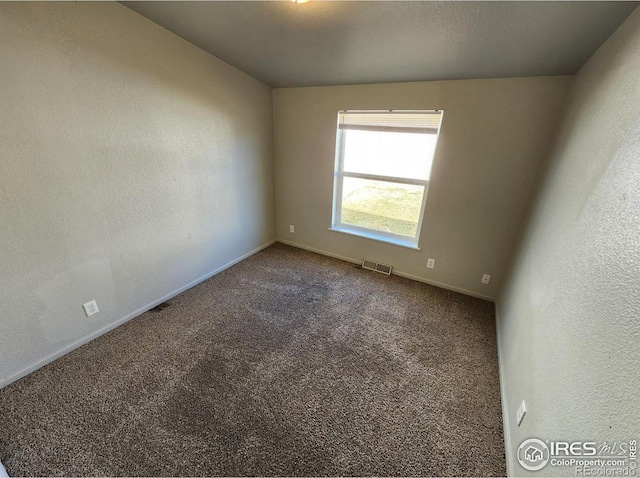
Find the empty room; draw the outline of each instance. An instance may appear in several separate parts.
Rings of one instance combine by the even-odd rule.
[[[104,1],[0,2],[0,476],[637,476],[640,429],[640,13],[639,2],[561,1]]]

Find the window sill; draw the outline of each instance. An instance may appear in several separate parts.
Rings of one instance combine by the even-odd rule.
[[[373,233],[366,232],[334,227],[330,227],[328,230],[354,236],[385,243],[397,246],[414,250],[418,251],[422,250],[418,246],[413,244],[410,242],[406,242]]]

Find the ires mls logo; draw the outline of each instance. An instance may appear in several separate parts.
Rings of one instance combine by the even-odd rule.
[[[538,471],[548,465],[574,468],[576,475],[581,476],[635,476],[637,467],[637,440],[632,440],[625,442],[603,442],[598,446],[598,442],[590,441],[573,441],[575,442],[540,440],[533,437],[522,442],[517,451],[517,458],[521,466],[528,471]]]
[[[546,466],[551,457],[594,457],[597,453],[596,442],[582,442],[578,441],[574,442],[553,441],[546,443],[538,439],[533,438],[524,441],[517,450],[517,457],[522,467],[530,471],[536,471],[541,469]]]

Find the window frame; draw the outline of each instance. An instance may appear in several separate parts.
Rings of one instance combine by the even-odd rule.
[[[430,179],[425,180],[363,173],[349,172],[344,170],[344,155],[347,129],[340,128],[340,113],[368,113],[372,114],[390,112],[389,110],[340,110],[337,115],[335,163],[334,172],[332,223],[330,230],[416,250],[420,250],[419,244],[430,183]],[[424,190],[421,205],[420,213],[416,230],[416,235],[412,237],[363,227],[355,225],[341,223],[343,182],[345,177],[378,181],[383,181],[392,183],[423,186]],[[436,133],[436,144],[433,155],[434,162],[436,153],[443,114],[443,110],[393,110],[393,112],[404,113],[440,113],[440,125]],[[374,128],[369,131],[380,131]]]

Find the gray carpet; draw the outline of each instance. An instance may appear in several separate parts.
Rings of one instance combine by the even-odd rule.
[[[276,244],[0,391],[0,457],[10,475],[307,475],[505,475],[493,304],[417,282],[359,269],[354,265],[286,246]]]

